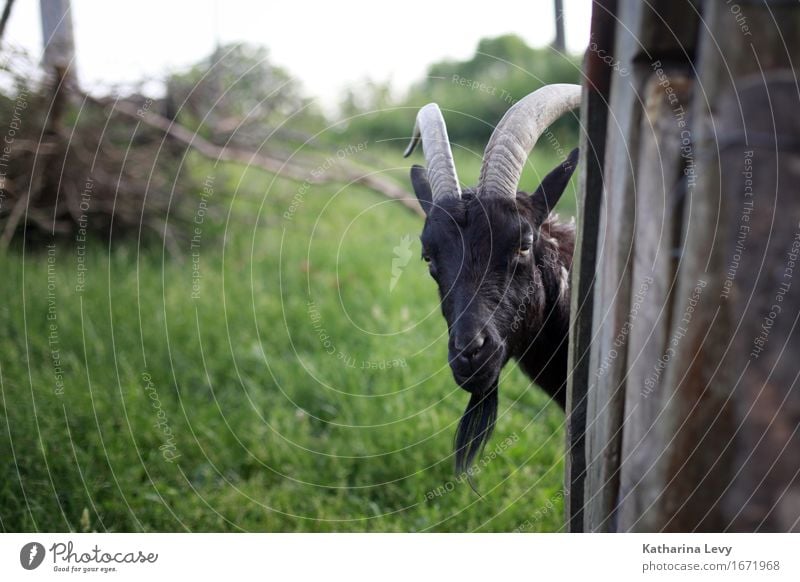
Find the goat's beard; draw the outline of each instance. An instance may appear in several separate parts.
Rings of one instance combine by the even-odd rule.
[[[474,489],[471,466],[476,457],[482,452],[494,429],[498,407],[498,384],[496,380],[488,390],[473,392],[458,426],[454,442],[455,450],[455,468],[458,476],[466,473],[469,484]]]

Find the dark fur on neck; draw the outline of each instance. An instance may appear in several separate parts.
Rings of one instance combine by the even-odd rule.
[[[536,257],[544,291],[544,300],[539,309],[532,309],[518,335],[512,342],[511,356],[518,361],[522,370],[565,410],[566,404],[566,388],[570,301],[570,277],[575,239],[575,223],[560,223],[557,215],[551,215],[541,227],[539,243],[536,248]]]

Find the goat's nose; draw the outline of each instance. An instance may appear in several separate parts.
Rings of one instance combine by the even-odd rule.
[[[458,355],[462,360],[470,362],[477,359],[486,344],[486,335],[482,333],[479,333],[470,337],[457,337],[454,343],[454,347],[458,351]]]

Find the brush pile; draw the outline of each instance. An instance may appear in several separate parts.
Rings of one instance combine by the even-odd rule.
[[[175,235],[185,217],[187,193],[196,187],[189,175],[179,175],[184,148],[171,147],[164,132],[142,123],[134,116],[123,114],[116,110],[117,99],[97,100],[82,94],[61,75],[38,80],[20,72],[12,58],[0,72],[0,156],[0,246],[7,247],[15,237],[23,237],[30,242],[49,240],[53,237],[92,233],[105,237],[129,234],[155,233],[171,247],[175,247]],[[150,99],[134,95],[125,98],[123,103],[144,115],[161,104]]]

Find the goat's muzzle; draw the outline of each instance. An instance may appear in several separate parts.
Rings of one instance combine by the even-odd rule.
[[[496,383],[505,360],[505,345],[491,333],[487,331],[481,331],[476,333],[455,333],[450,336],[449,347],[449,363],[455,380],[460,387],[473,394],[481,394]]]

